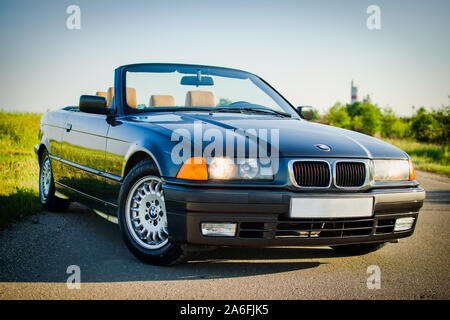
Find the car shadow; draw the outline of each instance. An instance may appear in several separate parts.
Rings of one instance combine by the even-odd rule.
[[[426,197],[425,202],[433,203],[438,204],[450,204],[450,190],[435,190],[431,191],[426,191]]]
[[[141,262],[130,253],[123,242],[117,225],[107,222],[88,209],[75,204],[66,213],[45,213],[33,218],[38,220],[38,223],[26,221],[14,227],[5,234],[0,234],[0,240],[3,241],[0,251],[0,282],[66,282],[69,276],[66,269],[73,264],[80,267],[82,282],[166,281],[216,279],[243,277],[282,273],[316,268],[325,263],[323,259],[343,256],[326,247],[315,248],[284,247],[254,248],[221,247],[213,251],[197,253],[185,264],[167,267],[152,266]]]

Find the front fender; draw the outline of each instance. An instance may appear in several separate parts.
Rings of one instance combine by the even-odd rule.
[[[124,158],[124,161],[122,167],[121,175],[124,179],[126,172],[127,166],[130,160],[138,153],[143,153],[147,154],[147,156],[153,160],[157,167],[160,173],[162,174],[161,167],[158,160],[157,159],[153,153],[148,149],[142,146],[143,145],[133,144],[129,149],[126,154]]]
[[[34,151],[35,153],[38,157],[39,160],[41,156],[43,151],[46,149],[50,155],[51,153],[51,149],[48,137],[44,135],[43,135],[39,143],[34,146]]]
[[[172,161],[171,154],[174,145],[180,142],[176,141],[171,141],[170,136],[157,132],[146,131],[143,138],[131,144],[125,154],[122,166],[121,176],[124,177],[126,172],[128,162],[138,153],[145,153],[154,161],[162,177],[175,177],[181,164],[177,164]]]

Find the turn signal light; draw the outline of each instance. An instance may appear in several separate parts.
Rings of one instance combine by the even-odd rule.
[[[411,181],[415,180],[415,174],[414,167],[412,161],[413,160],[409,160],[409,180]]]
[[[203,157],[191,157],[184,162],[177,175],[177,179],[198,180],[208,180],[208,175],[206,162]]]

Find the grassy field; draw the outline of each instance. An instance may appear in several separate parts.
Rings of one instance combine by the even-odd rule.
[[[393,144],[408,153],[411,157],[413,161],[415,169],[431,172],[438,173],[443,175],[450,176],[450,162],[449,145],[441,145],[417,142],[413,140],[397,139],[384,139],[389,143]]]
[[[41,206],[39,201],[38,182],[38,173],[39,167],[38,162],[33,150],[34,145],[38,142],[37,137],[41,114],[17,113],[9,113],[0,111],[0,174],[1,178],[0,187],[0,228],[4,227],[13,219],[21,219],[41,210]]]
[[[41,114],[19,113],[12,113],[0,111],[0,174],[1,178],[0,187],[0,228],[4,227],[14,219],[21,219],[41,210],[38,187],[38,173],[39,167],[33,148],[37,142],[37,136]],[[414,162],[416,169],[439,173],[450,176],[450,161],[448,145],[427,144],[408,140],[391,140],[386,141],[397,146],[410,154]]]

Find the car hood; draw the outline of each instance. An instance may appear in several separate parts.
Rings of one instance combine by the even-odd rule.
[[[201,123],[201,133],[212,132],[220,132],[224,138],[227,131],[233,131],[236,136],[245,137],[245,132],[250,136],[254,133],[267,132],[267,138],[258,134],[258,138],[268,143],[268,148],[272,147],[274,152],[277,148],[280,157],[300,157],[361,158],[399,158],[404,159],[408,158],[407,154],[401,150],[387,143],[372,137],[352,131],[297,119],[282,118],[271,116],[247,114],[197,113],[171,112],[173,113],[152,113],[129,117],[131,121],[138,125],[147,126],[158,126],[167,130],[171,136],[174,132],[195,142],[194,136],[199,133],[198,128]],[[276,139],[270,140],[271,133],[278,133],[278,143],[273,143]],[[331,150],[325,151],[316,146],[323,144],[328,146]],[[204,142],[204,146],[210,142]],[[278,148],[274,145],[278,144]]]

